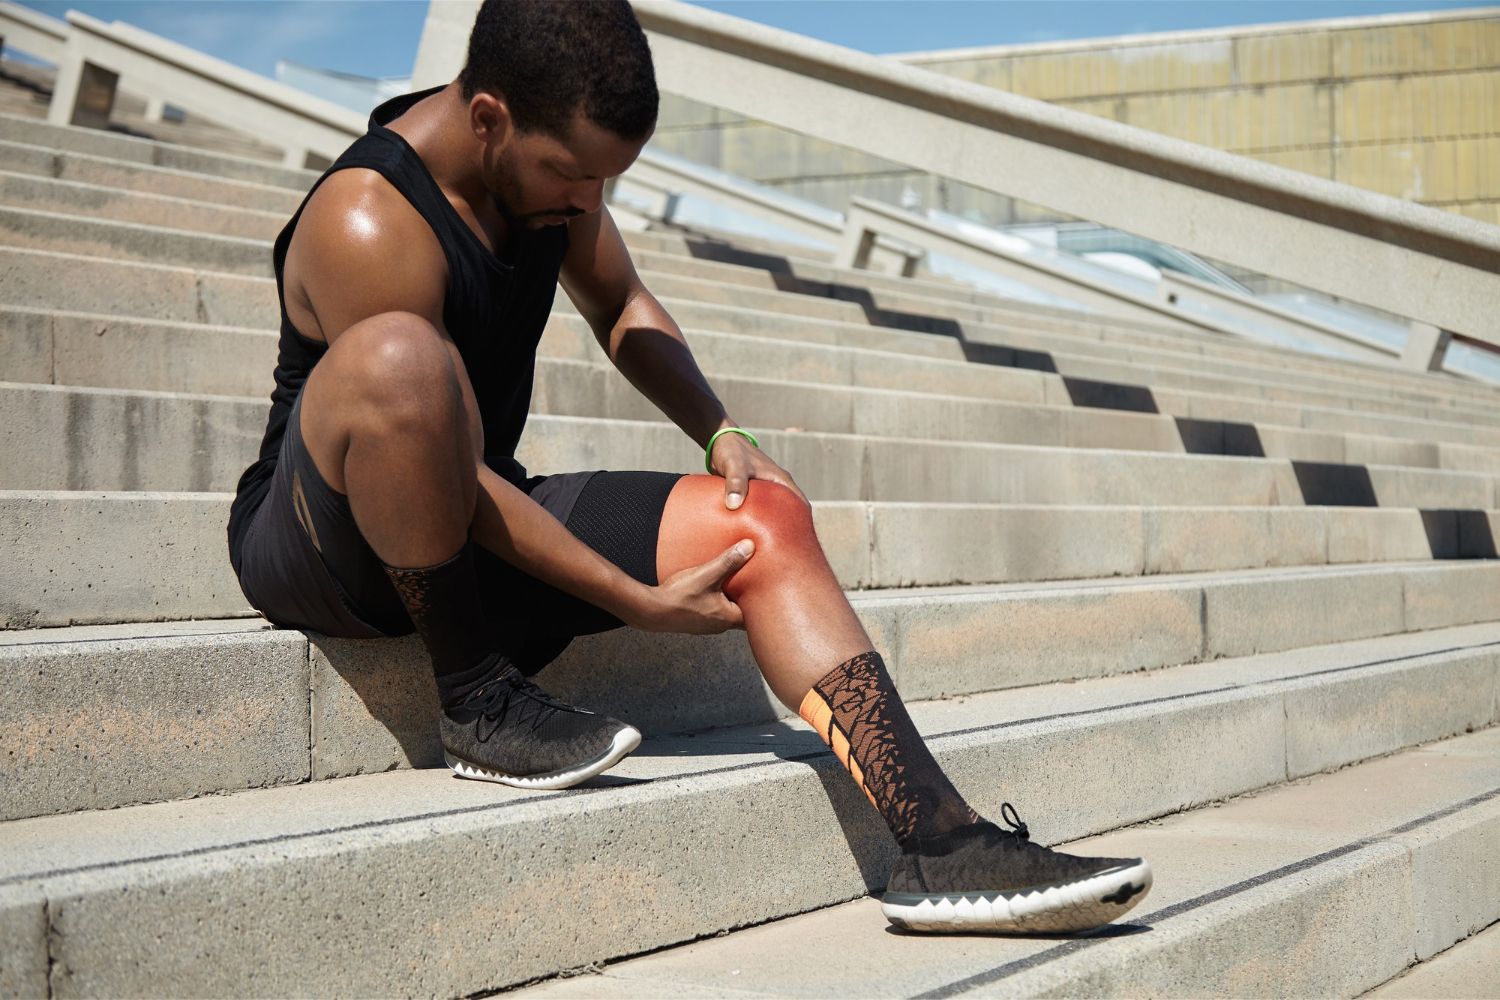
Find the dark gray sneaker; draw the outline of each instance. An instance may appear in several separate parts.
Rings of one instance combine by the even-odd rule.
[[[640,744],[640,731],[615,719],[568,705],[542,690],[511,666],[456,705],[444,709],[439,727],[446,763],[460,776],[531,789],[558,789],[573,786],[610,768]]]
[[[1002,817],[1011,828],[1005,830],[988,821],[961,827],[948,833],[909,844],[895,868],[882,899],[882,912],[899,928],[920,931],[1072,932],[1096,928],[1121,916],[1144,898],[1153,882],[1150,866],[1144,859],[1081,857],[1054,851],[1029,841],[1029,831],[1008,802],[1002,806]]]

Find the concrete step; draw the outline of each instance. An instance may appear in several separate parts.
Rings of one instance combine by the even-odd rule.
[[[966,408],[984,411],[990,404],[919,394],[779,381],[719,378],[718,391],[728,410],[755,427],[779,418],[803,429],[796,432],[767,430],[757,437],[814,500],[849,501],[1179,506],[1204,505],[1292,505],[1489,509],[1498,507],[1494,475],[1370,465],[1354,466],[1288,460],[1032,446],[897,436],[903,427],[936,428]],[[113,390],[0,382],[0,490],[181,490],[230,492],[258,454],[268,408],[262,399]],[[611,367],[541,360],[528,431],[516,456],[529,468],[686,468],[699,449]]]
[[[971,344],[980,345],[984,361],[1003,366],[1056,372],[1067,378],[1140,387],[1124,407],[1160,411],[1156,395],[1185,389],[1260,408],[1319,406],[1336,412],[1372,413],[1383,418],[1426,420],[1479,426],[1500,435],[1500,412],[1457,406],[1435,406],[1392,399],[1389,395],[1324,392],[1305,388],[1290,389],[1273,382],[1220,375],[1165,365],[1121,362],[1050,350],[1040,352],[1012,347],[1014,339],[1032,342],[1031,336],[978,327],[967,336]],[[97,222],[76,217],[0,207],[0,232],[9,243],[36,251],[84,254],[112,259],[122,252],[140,262],[189,263],[222,274],[252,277],[269,272],[269,246],[257,240],[187,233],[176,229],[127,223]],[[865,325],[863,312],[854,304],[642,271],[642,276],[681,321],[697,326],[703,305],[755,313],[758,325],[771,323],[787,329],[782,336],[799,334],[804,326],[837,322],[888,340],[897,331]],[[956,341],[931,345],[936,352],[966,353]],[[62,308],[90,308],[70,298]],[[723,320],[721,316],[706,321],[712,330]],[[571,311],[571,303],[559,303],[560,310]],[[920,334],[904,333],[905,338],[920,338]]]
[[[0,205],[45,212],[84,211],[97,219],[146,225],[169,225],[174,228],[200,233],[266,241],[273,240],[288,219],[280,212],[265,212],[76,182],[41,178],[22,173],[0,171]]]
[[[452,778],[441,770],[410,770],[151,805],[12,821],[0,828],[0,919],[19,992],[118,994],[160,991],[245,995],[346,993],[466,995],[863,896],[882,887],[895,852],[884,826],[820,741],[800,723],[731,728],[649,743],[589,789],[535,794]],[[1044,843],[1073,840],[1495,723],[1500,628],[1491,624],[1396,637],[913,706],[913,719],[961,790],[986,814],[1012,800]],[[1371,866],[1366,924],[1429,898],[1397,890],[1423,852],[1374,845],[1376,860],[1400,857],[1398,873]],[[1393,804],[1432,794],[1451,806],[1453,785],[1408,774],[1373,800]],[[1495,903],[1494,871],[1443,884],[1467,887],[1462,899]],[[1165,844],[1147,851],[1172,886],[1183,849]],[[1493,787],[1494,733],[1471,737]],[[1249,876],[1224,862],[1214,867],[1214,889]],[[422,934],[389,935],[393,922],[424,929]],[[1288,947],[1307,926],[1287,920]],[[1435,806],[1424,803],[1396,823],[1427,815]],[[1346,941],[1353,920],[1337,922],[1335,936]],[[558,886],[568,886],[570,905],[556,906]],[[1337,823],[1371,814],[1339,810]],[[1452,822],[1473,824],[1474,814],[1454,812]]]
[[[924,299],[942,298],[971,304],[989,311],[999,309],[1011,313],[1018,323],[1059,322],[1071,325],[1084,320],[1057,310],[1045,310],[1013,302],[947,282],[902,280],[860,271],[851,288],[845,283],[854,275],[775,252],[778,248],[772,243],[773,253],[756,255],[753,247],[764,242],[748,238],[737,238],[735,247],[730,248],[712,241],[675,235],[671,236],[685,246],[691,241],[693,252],[781,270],[783,279],[795,273],[823,286],[815,294],[865,299],[865,287],[878,287],[902,295],[920,294]],[[1365,373],[1373,378],[1424,379],[1437,384],[1463,385],[1457,380],[1431,376],[1408,376],[1376,366],[1314,358],[1298,352],[1245,345],[1237,349],[1227,338],[1203,334],[1184,336],[1181,331],[1153,332],[1150,324],[1110,322],[1112,335],[1119,336],[1129,330],[1137,330],[1141,335],[1180,341],[1185,347],[1212,345],[1212,349],[1243,352],[1248,356],[1280,354],[1286,364],[1301,367],[1327,365]],[[639,243],[635,236],[651,237],[656,234],[631,234],[627,241]],[[1471,387],[1477,392],[1485,392],[1480,387]],[[157,189],[168,194],[178,193]]]
[[[1003,328],[1012,346],[1040,351],[1061,350],[1112,360],[1173,366],[1273,380],[1284,385],[1305,385],[1339,391],[1369,393],[1372,385],[1388,386],[1394,398],[1440,405],[1473,405],[1494,408],[1497,397],[1495,389],[1448,377],[1296,354],[1273,353],[1221,335],[1190,338],[1175,330],[1138,329],[1075,313],[1041,313],[988,302],[955,302],[931,294],[931,286],[888,279],[879,287],[870,284],[867,272],[838,271],[824,267],[817,278],[703,259],[682,262],[680,252],[633,249],[633,257],[642,268],[683,277],[766,288],[857,303],[864,307],[872,323],[974,337],[974,326]]]
[[[283,223],[293,214],[303,198],[303,192],[282,187],[217,177],[187,170],[177,170],[108,157],[56,150],[48,147],[14,142],[0,142],[0,169],[44,180],[48,178],[153,196],[185,199],[219,206],[279,214]]]
[[[266,328],[276,325],[275,283],[269,279],[0,247],[0,304],[36,311],[55,310],[112,314],[172,321]],[[1151,389],[987,364],[997,378],[1011,378],[1029,400],[1161,413],[1196,419],[1272,424],[1429,442],[1442,441],[1468,445],[1500,445],[1500,427],[1411,418],[1328,407],[1304,406],[1179,389]],[[784,316],[763,311],[666,298],[664,303],[683,326],[778,340],[867,348],[958,360],[963,352],[958,342],[948,338],[839,322],[805,320],[790,325]],[[73,280],[63,289],[53,277],[59,267],[67,267]],[[576,315],[562,296],[558,299],[559,315]]]
[[[688,330],[696,358],[720,391],[734,393],[739,405],[762,406],[765,376],[777,375],[784,381],[898,390],[961,398],[964,403],[900,395],[909,405],[897,415],[868,405],[837,412],[820,401],[816,428],[795,412],[813,406],[816,394],[790,399],[781,392],[768,413],[733,412],[747,424],[845,431],[1001,443],[1270,457],[1339,464],[1393,465],[1500,474],[1500,450],[1357,434],[1341,434],[1144,414],[1046,403],[1037,375],[991,366],[887,352]],[[0,307],[0,369],[14,382],[217,395],[264,396],[277,353],[274,331]],[[637,392],[612,389],[620,379],[603,359],[591,332],[580,317],[557,313],[540,343],[533,410],[576,415],[628,414],[633,419],[664,420]],[[756,371],[761,378],[744,379],[741,371]]]
[[[849,589],[1058,580],[1268,567],[1495,558],[1496,512],[1332,507],[1162,507],[844,502],[819,501],[812,509],[822,549],[842,586]],[[211,493],[0,491],[0,543],[12,557],[0,584],[0,627],[4,629],[250,616],[224,550],[230,495]]]
[[[905,287],[893,278],[875,286],[872,274],[822,268],[817,278],[797,276],[809,268],[799,267],[797,275],[705,259],[684,259],[682,250],[631,248],[636,265],[654,272],[853,302],[866,306],[873,321],[899,327],[926,317],[954,319],[957,324],[944,331],[938,323],[934,332],[963,332],[975,324],[1003,328],[1009,336],[1033,336],[1033,343],[1014,342],[1014,346],[1038,350],[1061,349],[1113,360],[1170,364],[1205,371],[1252,374],[1259,378],[1274,378],[1281,383],[1368,392],[1372,385],[1389,386],[1394,398],[1443,405],[1461,401],[1494,407],[1498,396],[1493,388],[1471,385],[1450,377],[1436,379],[1394,369],[1333,363],[1314,367],[1308,354],[1290,357],[1252,349],[1237,349],[1222,335],[1215,341],[1185,339],[1176,332],[1143,332],[1078,315],[1048,315],[1009,309],[989,303],[955,303],[930,295],[930,286]],[[900,279],[907,286],[916,284],[908,279]]]
[[[1066,850],[1081,854],[1148,857],[1156,880],[1148,899],[1109,932],[1070,939],[920,935],[890,932],[873,897],[659,952],[513,992],[517,998],[591,998],[633,996],[864,996],[868,997],[1233,995],[1353,997],[1399,972],[1414,956],[1425,958],[1500,916],[1500,867],[1490,862],[1500,845],[1500,733],[1492,731],[1457,737],[1350,768],[1068,844]],[[1429,992],[1376,991],[1375,996],[1493,996],[1479,981],[1439,978]],[[1500,949],[1490,946],[1469,968],[1500,973]],[[1483,934],[1454,952],[1482,944]]]
[[[0,115],[0,141],[38,145],[60,151],[82,153],[282,187],[305,192],[317,178],[318,171],[290,169],[258,160],[95,129],[72,126],[59,126],[20,116]]]
[[[1495,984],[1500,983],[1500,924],[1491,924],[1488,928],[1409,968],[1405,973],[1365,995],[1382,1000],[1416,1000],[1435,997],[1483,999],[1494,995]]]
[[[215,271],[111,260],[104,257],[0,247],[0,304],[32,310],[94,313],[147,319],[273,329],[280,324],[274,279]],[[954,340],[917,333],[869,327],[865,324],[809,321],[789,323],[786,315],[729,306],[707,305],[669,299],[664,300],[685,326],[727,327],[727,331],[786,340],[899,351],[920,356],[962,359],[962,350]],[[565,315],[578,315],[563,295],[558,295],[557,308]],[[64,288],[55,280],[59,268],[67,268],[73,280]],[[183,235],[161,230],[168,242]],[[151,235],[150,227],[121,227],[141,230]]]
[[[652,286],[664,296],[712,301],[737,288],[808,292],[790,300],[782,295],[732,295],[725,303],[846,321],[922,325],[933,330],[1049,355],[1058,350],[1103,361],[1191,370],[1196,376],[1221,375],[1236,389],[1245,377],[1274,386],[1265,397],[1317,402],[1321,399],[1386,399],[1371,393],[1371,375],[1364,369],[1341,376],[1299,372],[1270,364],[1206,357],[1199,351],[1106,343],[1056,322],[1044,331],[1010,313],[890,291],[878,291],[820,282],[789,282],[783,274],[709,261],[698,261],[664,250],[636,249],[637,264],[652,273]],[[169,228],[199,234],[271,240],[285,223],[285,214],[229,208],[125,190],[0,171],[0,205],[30,211]],[[1449,393],[1457,382],[1449,378],[1448,389],[1424,380],[1413,388],[1402,381],[1389,381],[1389,397],[1411,405],[1409,415],[1449,417],[1468,411],[1493,415],[1498,404],[1494,392],[1483,398]],[[44,217],[12,217],[12,244],[72,252],[77,226]],[[198,262],[194,243],[150,238],[130,229],[110,232],[110,247],[134,247],[129,258],[168,262]],[[237,273],[268,273],[270,253],[245,247],[224,265]],[[210,259],[225,261],[225,247],[212,243]],[[1309,396],[1292,385],[1327,391],[1325,396]],[[57,227],[70,235],[59,244]],[[17,228],[27,228],[27,237],[18,237]],[[841,299],[860,297],[863,305]]]
[[[442,764],[436,737],[436,697],[425,650],[415,638],[368,642],[263,628],[257,619],[39,629],[0,633],[1,745],[0,820]],[[1448,562],[1170,575],[1147,579],[853,592],[849,598],[907,698],[927,700],[1152,669],[1481,622],[1498,617],[1500,564]],[[616,631],[578,638],[545,672],[544,684],[565,699],[627,719],[650,736],[771,721],[791,715],[766,690],[742,632],[706,637]],[[116,719],[111,742],[79,760],[80,729],[107,715]]]

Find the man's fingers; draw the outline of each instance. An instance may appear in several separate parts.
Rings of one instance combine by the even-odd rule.
[[[748,475],[738,472],[726,476],[726,507],[731,510],[737,510],[742,504],[747,491]]]
[[[754,552],[754,541],[748,538],[741,540],[731,547],[721,556],[718,576],[721,581],[743,566]]]

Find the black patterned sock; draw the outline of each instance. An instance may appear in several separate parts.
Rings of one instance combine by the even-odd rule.
[[[510,659],[498,651],[479,602],[477,577],[471,552],[467,543],[456,555],[436,565],[419,569],[384,566],[430,656],[442,703],[446,707],[511,665]]]
[[[878,652],[872,650],[852,658],[826,674],[806,695],[798,712],[831,747],[884,819],[902,847],[914,838],[929,838],[980,820],[947,778],[913,724]]]

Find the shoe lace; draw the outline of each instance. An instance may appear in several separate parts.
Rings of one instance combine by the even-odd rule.
[[[471,696],[471,704],[480,712],[476,726],[476,737],[481,744],[487,742],[502,726],[514,706],[514,724],[528,725],[530,731],[534,731],[560,711],[573,711],[572,707],[549,694],[516,672],[508,671],[482,687]],[[492,723],[486,732],[485,722]]]
[[[1016,845],[1018,849],[1023,849],[1029,840],[1029,830],[1026,823],[1022,821],[1013,806],[1008,802],[1003,802],[1001,809],[1001,819],[1010,829],[1001,829],[1001,835]]]

